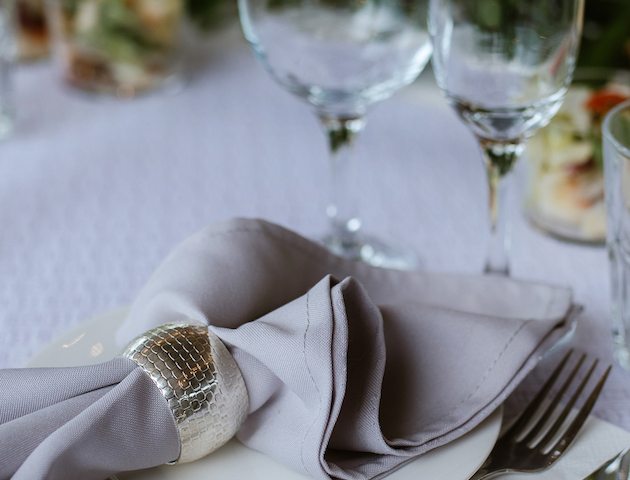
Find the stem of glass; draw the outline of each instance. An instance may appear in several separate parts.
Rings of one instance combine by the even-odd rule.
[[[487,173],[489,190],[490,224],[490,238],[485,267],[485,273],[509,275],[510,271],[509,258],[511,243],[509,217],[507,210],[507,203],[513,168],[524,149],[524,142],[520,139],[509,141],[494,141],[481,138],[480,143]]]
[[[329,249],[342,256],[360,259],[361,243],[359,239],[359,233],[361,226],[361,221],[358,214],[356,184],[356,178],[357,166],[353,148],[358,134],[364,129],[366,123],[364,117],[339,118],[320,115],[320,119],[328,139],[330,159],[330,198],[327,213],[329,218],[331,231],[325,242]]]

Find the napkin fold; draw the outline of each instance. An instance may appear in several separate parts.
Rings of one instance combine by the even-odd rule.
[[[378,479],[425,452],[461,436],[486,418],[568,329],[572,303],[570,290],[490,276],[482,277],[383,270],[334,256],[315,244],[279,226],[259,220],[238,219],[211,226],[187,240],[170,254],[140,293],[117,336],[121,348],[135,336],[161,324],[185,321],[207,324],[229,348],[244,377],[250,399],[250,413],[237,435],[243,443],[317,479]],[[109,463],[124,471],[170,462],[179,455],[177,432],[165,402],[149,378],[127,360],[119,359],[101,366],[70,369],[0,371],[0,391],[15,383],[25,386],[20,397],[33,396],[28,387],[42,383],[57,393],[34,395],[43,399],[25,403],[10,393],[0,394],[0,478],[29,478],[105,478],[110,473],[102,468]],[[40,431],[36,426],[49,410],[65,413]],[[20,441],[15,444],[9,437],[22,430]],[[89,447],[103,440],[104,448]],[[128,454],[134,444],[138,445],[133,455]],[[94,385],[85,378],[98,378]]]
[[[304,295],[255,321],[246,323],[235,329],[211,327],[230,349],[243,374],[250,397],[250,414],[237,435],[244,444],[269,455],[291,468],[321,479],[368,479],[381,476],[423,453],[457,438],[474,427],[497,407],[528,371],[527,363],[533,351],[547,349],[552,343],[545,341],[558,324],[553,320],[506,320],[478,314],[470,314],[414,303],[400,303],[376,307],[363,286],[351,276],[338,283],[328,275]]]

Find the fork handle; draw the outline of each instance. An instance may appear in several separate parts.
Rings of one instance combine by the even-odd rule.
[[[482,480],[488,478],[490,478],[503,472],[495,470],[492,470],[492,471],[482,467],[469,478],[469,480]]]

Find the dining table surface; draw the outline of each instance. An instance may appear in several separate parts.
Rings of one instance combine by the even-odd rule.
[[[179,91],[161,91],[131,99],[101,97],[77,91],[65,84],[51,60],[16,65],[14,78],[16,114],[15,134],[0,144],[0,368],[20,367],[47,344],[75,326],[131,302],[158,265],[175,246],[208,224],[234,217],[257,217],[272,221],[313,239],[326,232],[328,165],[325,139],[317,120],[307,105],[279,87],[256,61],[236,24],[188,42],[183,65],[184,87]],[[361,167],[356,175],[364,229],[412,247],[419,255],[426,271],[481,275],[489,227],[486,179],[475,140],[441,96],[428,68],[415,83],[375,106],[356,148]],[[525,160],[518,166],[512,199],[512,274],[515,279],[571,287],[575,302],[585,307],[570,342],[575,348],[612,363],[608,264],[606,248],[561,242],[534,229],[523,214],[523,194],[526,187],[527,165]],[[616,365],[594,412],[599,417],[630,431],[630,374]]]

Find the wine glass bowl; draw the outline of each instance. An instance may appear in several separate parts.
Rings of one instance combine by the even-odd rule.
[[[429,26],[434,48],[433,65],[437,83],[449,103],[479,141],[487,171],[489,183],[491,239],[486,265],[487,272],[508,274],[510,240],[503,208],[508,190],[509,175],[524,149],[524,142],[540,128],[546,125],[558,111],[572,78],[580,40],[584,0],[430,0]]]
[[[382,3],[371,0],[363,2],[344,0],[325,1],[279,0],[240,0],[239,5],[244,33],[258,58],[273,78],[286,89],[314,106],[317,111],[328,115],[349,117],[364,115],[371,104],[389,97],[394,91],[412,82],[423,69],[432,54],[427,28],[421,25],[426,19],[425,8],[417,9],[423,2],[410,2],[416,10],[403,11],[403,2]]]
[[[246,23],[246,36],[253,46],[256,54],[276,81],[297,96],[304,99],[319,110],[335,115],[360,115],[366,113],[367,106],[388,97],[396,90],[414,80],[427,62],[431,52],[427,32],[415,29],[386,7],[377,7],[368,2],[362,8],[343,11],[323,5],[310,5],[306,7],[288,8],[273,15],[269,15],[257,24],[256,33],[252,33],[251,24]]]
[[[330,157],[330,204],[326,210],[332,227],[324,242],[329,249],[340,255],[360,259],[379,266],[412,267],[414,262],[409,253],[396,251],[367,238],[360,229],[362,225],[355,200],[355,184],[359,165],[352,148],[359,134],[363,131],[370,106],[389,97],[398,89],[412,82],[421,72],[431,56],[432,48],[427,26],[428,0],[239,0],[239,12],[245,36],[263,66],[277,83],[307,103],[318,117],[328,141]]]

